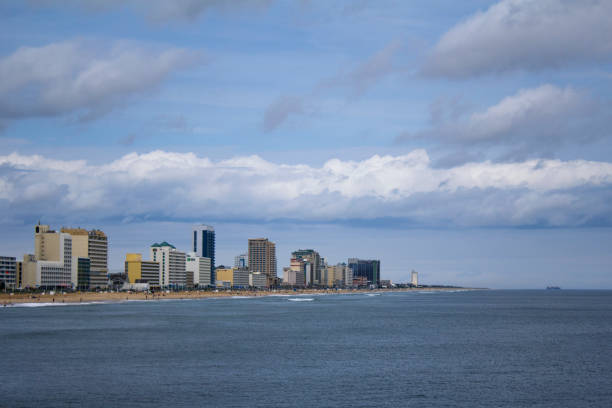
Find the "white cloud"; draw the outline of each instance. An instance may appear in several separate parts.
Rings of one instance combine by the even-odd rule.
[[[612,121],[612,116],[604,104],[587,93],[570,87],[562,88],[547,84],[535,88],[523,89],[514,94],[483,110],[466,115],[445,115],[438,103],[436,107],[436,114],[430,129],[412,134],[408,133],[399,136],[398,140],[403,141],[417,138],[435,140],[448,144],[473,145],[504,147],[510,151],[505,158],[524,155],[527,151],[531,155],[554,151],[565,143],[572,144],[589,142],[609,135],[609,125]]]
[[[0,118],[11,119],[28,117],[72,114],[76,113],[84,120],[104,113],[122,103],[129,97],[151,91],[173,72],[195,62],[198,57],[197,53],[183,49],[174,48],[156,49],[128,42],[117,42],[110,46],[79,40],[48,44],[40,47],[21,47],[12,54],[0,59],[0,75],[3,79],[0,83]]]
[[[574,1],[570,0],[503,0],[483,12],[479,12],[454,27],[442,36],[431,52],[422,70],[424,74],[429,76],[459,78],[491,73],[498,73],[515,69],[536,70],[559,67],[577,63],[600,61],[612,57],[612,25],[609,20],[612,13],[612,2],[605,0]]]
[[[495,226],[499,225],[572,226],[612,223],[612,211],[608,204],[612,190],[612,163],[587,161],[533,160],[517,163],[498,164],[489,162],[470,163],[448,169],[433,168],[425,151],[417,150],[402,156],[375,156],[362,161],[330,160],[320,167],[271,163],[257,156],[241,157],[215,162],[191,153],[156,151],[145,154],[132,153],[106,164],[90,165],[83,161],[65,161],[15,154],[0,157],[0,183],[3,193],[0,197],[0,208],[15,219],[29,219],[34,215],[71,221],[117,219],[195,220],[205,215],[209,219],[259,221],[281,219],[322,222],[344,222],[389,219],[421,225],[462,225]]]

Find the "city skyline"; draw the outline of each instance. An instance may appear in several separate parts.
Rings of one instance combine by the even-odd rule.
[[[125,253],[145,253],[150,244],[166,240],[191,253],[190,232],[195,224],[214,225],[217,244],[212,263],[231,265],[249,237],[268,237],[277,247],[279,277],[285,260],[296,248],[315,248],[333,264],[351,257],[382,260],[384,279],[409,281],[412,268],[428,283],[499,288],[612,288],[612,205],[612,146],[610,133],[612,97],[611,3],[603,1],[581,2],[515,0],[345,2],[239,1],[228,5],[221,2],[134,0],[123,2],[3,2],[0,51],[0,244],[3,254],[21,254],[31,246],[30,227],[36,223],[103,229],[109,236],[109,269],[121,270]]]

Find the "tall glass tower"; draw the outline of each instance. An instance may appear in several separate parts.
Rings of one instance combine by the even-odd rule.
[[[365,277],[369,284],[380,285],[380,260],[366,260],[354,258],[348,258],[348,266],[353,272],[353,277]]]
[[[211,283],[214,287],[216,281],[215,268],[215,232],[214,227],[203,224],[193,226],[192,239],[192,248],[198,257],[205,257],[210,258],[211,268]]]

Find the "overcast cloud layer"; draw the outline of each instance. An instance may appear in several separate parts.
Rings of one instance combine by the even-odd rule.
[[[605,0],[588,0],[584,1],[562,0],[504,0],[456,25],[442,36],[431,52],[422,69],[423,73],[429,76],[459,78],[519,69],[528,70],[537,70],[562,67],[573,64],[605,60],[612,58],[612,24],[610,18],[612,14],[612,2]]]
[[[426,151],[418,150],[402,156],[375,156],[363,161],[328,160],[322,167],[276,164],[256,156],[240,157],[216,162],[187,153],[156,151],[146,154],[130,154],[110,163],[96,166],[83,161],[65,161],[15,154],[0,157],[0,204],[5,222],[12,220],[29,220],[32,215],[50,219],[112,219],[125,221],[154,219],[177,220],[200,220],[203,213],[212,219],[254,221],[287,219],[299,221],[335,222],[370,221],[385,218],[427,226],[570,226],[612,224],[611,194],[612,164],[586,161],[533,160],[520,163],[498,164],[489,162],[471,163],[448,169],[433,169]]]

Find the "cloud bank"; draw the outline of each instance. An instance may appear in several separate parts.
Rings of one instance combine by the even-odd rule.
[[[436,140],[447,145],[461,145],[489,147],[493,146],[507,148],[506,158],[520,158],[527,152],[534,154],[550,153],[565,144],[587,143],[610,135],[609,129],[612,122],[612,115],[608,106],[588,93],[570,87],[562,88],[548,84],[533,88],[523,89],[484,110],[465,115],[459,108],[459,113],[455,112],[457,103],[453,102],[447,109],[437,104],[432,115],[432,128],[420,132],[403,134],[398,137],[398,142],[414,139]]]
[[[572,1],[568,0],[504,0],[492,6],[486,12],[480,12],[454,27],[442,36],[431,52],[422,69],[423,74],[434,77],[462,78],[521,69],[532,71],[567,66],[572,64],[610,59],[612,55],[612,25],[609,20],[612,13],[612,2],[605,0]]]
[[[0,59],[0,119],[14,119],[44,116],[56,116],[68,114],[77,114],[80,119],[90,119],[105,113],[124,102],[128,98],[148,92],[160,85],[170,74],[197,61],[199,57],[197,53],[184,49],[176,48],[154,49],[127,42],[117,42],[110,46],[79,40],[74,40],[49,44],[41,47],[21,47],[11,54]]]
[[[327,223],[370,223],[382,227],[392,224],[441,227],[460,226],[573,226],[612,225],[612,163],[587,161],[533,160],[517,163],[474,162],[447,169],[433,169],[426,151],[417,150],[400,156],[375,156],[363,161],[329,160],[320,167],[295,164],[275,164],[257,156],[239,157],[217,162],[188,153],[156,151],[145,154],[132,153],[106,164],[92,165],[84,161],[66,161],[14,153],[0,158],[0,222],[19,220],[32,223],[32,217],[72,222],[165,220],[188,221],[206,218],[226,221],[261,222],[279,220]]]

